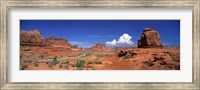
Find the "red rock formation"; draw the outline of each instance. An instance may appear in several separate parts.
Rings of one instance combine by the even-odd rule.
[[[125,50],[121,50],[118,54],[119,57],[125,56],[128,52]]]
[[[61,47],[71,48],[71,45],[66,39],[62,38],[58,38],[50,36],[46,38],[42,38],[41,32],[38,30],[34,30],[26,31],[20,30],[20,44],[23,45],[30,45],[28,46],[32,45],[37,46],[42,46],[40,45],[44,46],[48,46]]]
[[[71,46],[71,45],[66,39],[62,38],[58,38],[50,36],[48,37],[43,40],[43,44],[45,45],[57,47],[63,47],[70,48]]]
[[[26,31],[20,30],[20,42],[21,44],[26,43],[42,43],[42,39],[41,32],[38,30],[34,30]]]
[[[70,46],[73,48],[78,48],[78,45],[72,45],[74,46]]]
[[[92,46],[92,50],[101,51],[102,50],[106,50],[106,46],[103,44],[98,43],[94,46]]]
[[[138,41],[138,47],[141,48],[158,47],[162,47],[162,43],[160,39],[159,33],[151,28],[145,28],[141,36],[141,37]]]

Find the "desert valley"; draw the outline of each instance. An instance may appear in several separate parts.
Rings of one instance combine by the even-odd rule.
[[[162,42],[160,38],[159,33],[151,28],[145,28],[141,34],[141,36],[138,40],[138,46],[116,47],[108,47],[104,44],[98,42],[91,47],[87,48],[82,48],[77,45],[71,45],[67,39],[63,38],[59,38],[51,36],[44,38],[42,36],[42,32],[39,30],[31,30],[27,31],[23,30],[20,30],[20,70],[180,70],[180,47],[165,47]]]

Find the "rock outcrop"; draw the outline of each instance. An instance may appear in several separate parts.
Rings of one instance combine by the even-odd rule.
[[[63,38],[58,38],[51,36],[48,37],[43,40],[43,44],[45,45],[57,47],[65,47],[70,48],[71,46],[72,45],[68,42],[69,41]]]
[[[31,46],[29,45],[36,46],[47,46],[62,47],[71,48],[71,45],[66,39],[62,38],[58,38],[50,36],[46,38],[42,38],[41,32],[38,30],[32,30],[28,31],[20,30],[20,44],[23,45],[27,45]]]
[[[121,50],[118,54],[119,57],[125,56],[128,52],[125,50]]]
[[[41,32],[38,30],[34,30],[26,31],[20,30],[20,41],[21,45],[23,42],[24,44],[27,43],[42,43],[42,39]]]
[[[142,34],[140,39],[138,41],[138,48],[145,48],[158,47],[162,47],[162,42],[160,38],[159,33],[151,28],[145,28]]]
[[[103,44],[98,43],[94,46],[92,46],[92,50],[98,51],[105,50],[106,50],[106,46]]]
[[[72,45],[74,46],[70,46],[73,48],[78,48],[78,45]]]

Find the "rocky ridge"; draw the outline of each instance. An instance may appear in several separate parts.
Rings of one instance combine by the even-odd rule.
[[[43,38],[41,34],[40,30],[32,30],[28,31],[20,30],[20,45],[27,45],[31,46],[29,45],[40,46],[47,46],[62,47],[71,48],[71,44],[68,42],[69,41],[63,38],[58,38],[50,36],[46,38]]]

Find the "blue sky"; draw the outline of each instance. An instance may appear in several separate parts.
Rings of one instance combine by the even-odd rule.
[[[164,45],[180,45],[180,20],[20,20],[20,29],[23,30],[29,31],[30,30],[38,29],[41,31],[43,38],[50,36],[61,37],[66,39],[73,45],[77,45],[80,47],[89,47],[94,45],[97,43],[102,43],[107,45],[108,46],[115,46],[122,45],[137,46],[137,41],[140,37],[144,29],[148,27],[153,29],[159,32],[160,36],[161,39]],[[117,41],[113,44],[114,39],[115,40]]]

